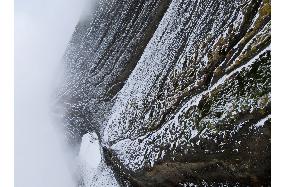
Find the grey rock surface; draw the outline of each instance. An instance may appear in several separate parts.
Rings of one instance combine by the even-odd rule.
[[[270,172],[271,86],[270,55],[271,29],[270,0],[188,0],[160,0],[136,1],[99,1],[94,7],[93,15],[79,22],[70,42],[63,60],[65,67],[64,81],[58,92],[58,101],[63,107],[63,119],[67,139],[71,145],[79,145],[83,134],[93,132],[98,135],[106,163],[114,171],[116,178],[121,186],[218,186],[222,185],[235,186],[270,186]]]

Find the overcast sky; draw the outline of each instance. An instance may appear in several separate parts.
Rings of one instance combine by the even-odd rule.
[[[71,174],[66,162],[66,155],[62,149],[59,139],[60,139],[59,133],[57,133],[52,122],[48,114],[49,108],[49,99],[52,92],[52,85],[62,56],[76,24],[85,1],[83,0],[15,0],[15,187],[72,187],[74,184]]]

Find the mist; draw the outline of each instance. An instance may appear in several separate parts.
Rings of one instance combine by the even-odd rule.
[[[72,172],[68,164],[68,153],[64,148],[61,139],[62,134],[58,130],[56,126],[61,124],[54,124],[54,120],[50,118],[50,101],[54,86],[54,78],[59,71],[60,61],[77,22],[82,12],[85,1],[79,0],[15,0],[15,103],[15,187],[71,187],[75,186],[75,180],[72,176]]]

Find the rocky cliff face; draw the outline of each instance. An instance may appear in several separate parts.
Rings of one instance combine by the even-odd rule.
[[[270,186],[270,91],[271,87],[270,60],[270,29],[271,23],[270,0],[239,0],[235,1],[213,0],[178,0],[118,1],[97,1],[90,17],[79,22],[64,56],[65,74],[63,83],[58,92],[59,103],[63,106],[64,112],[63,118],[68,140],[71,145],[80,144],[82,136],[87,133],[97,134],[101,145],[104,161],[112,170],[120,186],[218,186],[222,185],[237,186]]]

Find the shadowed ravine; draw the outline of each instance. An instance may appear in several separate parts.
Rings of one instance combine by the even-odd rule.
[[[271,39],[270,30],[271,25],[270,0],[239,0],[235,1],[213,0],[189,1],[177,0],[113,1],[98,1],[93,8],[92,14],[78,23],[64,56],[63,61],[65,67],[63,80],[57,91],[58,103],[62,110],[66,141],[79,152],[79,146],[100,146],[101,162],[97,168],[88,169],[88,177],[81,171],[82,186],[107,186],[106,181],[118,186],[189,186],[193,185],[204,186],[270,186],[270,155],[271,101],[270,43]],[[83,135],[97,138],[96,142],[82,140]],[[92,154],[85,150],[84,155]]]

